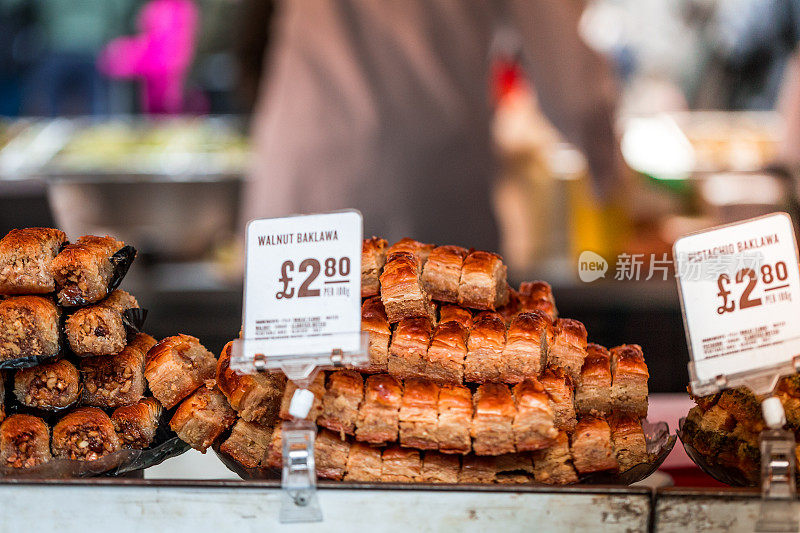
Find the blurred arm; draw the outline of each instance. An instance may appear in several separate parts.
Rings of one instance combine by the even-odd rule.
[[[573,0],[508,0],[509,20],[522,37],[525,68],[531,77],[543,111],[568,140],[581,149],[586,156],[595,182],[595,190],[603,196],[611,192],[624,169],[614,130],[614,112],[617,101],[616,81],[611,68],[607,61],[588,47],[578,35],[578,23],[584,3]]]

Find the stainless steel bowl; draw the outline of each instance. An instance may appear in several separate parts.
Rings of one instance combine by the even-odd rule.
[[[240,177],[220,175],[189,176],[95,174],[91,175],[47,177],[49,203],[57,225],[72,238],[88,234],[111,235],[135,245],[140,252],[152,254],[162,259],[195,259],[204,256],[217,243],[231,236],[234,232],[239,210],[239,197],[242,181]]]

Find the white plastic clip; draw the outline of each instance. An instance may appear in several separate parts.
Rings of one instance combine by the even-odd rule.
[[[314,444],[316,433],[315,425],[305,420],[297,420],[290,422],[285,422],[282,427],[283,468],[282,473],[282,502],[280,512],[280,519],[281,523],[313,522],[322,520],[322,514],[317,495],[316,486],[316,474],[314,456]]]
[[[784,409],[778,397],[771,396],[762,401],[762,413],[768,429],[763,430],[760,435],[761,469],[761,507],[758,521],[756,525],[756,531],[798,531],[798,524],[797,504],[795,500],[796,489],[795,480],[795,442],[794,433],[782,429],[786,422]]]

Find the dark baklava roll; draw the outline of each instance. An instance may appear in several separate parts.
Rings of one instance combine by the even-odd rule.
[[[106,297],[112,288],[112,282],[125,273],[119,270],[126,270],[130,263],[119,265],[115,263],[114,255],[125,247],[124,243],[108,236],[82,236],[75,243],[67,245],[53,260],[50,267],[52,275],[56,282],[58,301],[63,306],[79,306],[98,302]]]
[[[80,309],[66,319],[65,328],[66,336],[72,351],[79,356],[100,356],[117,354],[126,346],[127,332],[123,319],[123,314],[126,310],[140,307],[137,300],[127,292],[120,290],[115,290],[104,300],[97,304]]]
[[[50,430],[46,423],[40,418],[34,416],[22,414],[17,414],[9,417],[0,425],[0,466],[16,468],[28,468],[48,462],[51,458],[50,445]]]
[[[115,430],[123,446],[138,449],[145,449],[151,446],[154,440],[163,408],[157,400],[147,397],[133,404],[120,407],[113,412],[111,419]]]
[[[55,282],[50,270],[51,263],[66,242],[66,234],[58,229],[48,228],[12,229],[0,242],[0,294],[8,295],[19,294],[47,294],[55,291]]]
[[[120,450],[120,440],[108,415],[102,410],[92,407],[83,407],[75,410],[65,416],[54,426],[52,440],[52,450],[55,457],[83,461],[91,461]]]
[[[53,301],[47,298],[36,296],[17,296],[0,301],[0,361],[29,357],[44,357],[56,355],[60,350],[60,311]]]
[[[83,375],[83,402],[88,405],[111,409],[134,403],[143,398],[146,386],[144,372],[146,354],[156,343],[155,339],[145,333],[137,333],[129,343],[119,354],[112,356],[102,356],[85,358],[80,361],[80,368]]]
[[[214,378],[217,362],[213,354],[202,345],[197,338],[181,334],[164,339],[150,349],[147,355],[145,375],[151,391],[156,399],[160,401],[165,408],[170,409],[176,405],[203,384],[205,380]]]
[[[79,399],[81,392],[79,372],[73,364],[66,360],[59,361],[17,371],[14,380],[14,393],[18,401],[25,406],[48,410],[55,410],[67,407],[75,403]]]
[[[224,395],[215,387],[203,386],[181,403],[170,422],[170,426],[179,438],[198,451],[204,453],[222,433],[232,426],[236,420],[236,413],[228,403]]]

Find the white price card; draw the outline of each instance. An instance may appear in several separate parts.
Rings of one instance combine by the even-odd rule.
[[[743,376],[773,368],[784,367],[800,354],[800,274],[798,270],[798,252],[791,218],[784,212],[769,215],[700,232],[680,238],[674,245],[673,252],[688,342],[691,356],[690,370],[694,392],[702,391],[710,383],[734,376]]]
[[[234,356],[251,358],[257,353],[267,358],[274,356],[299,356],[327,353],[337,349],[346,352],[357,351],[361,344],[360,304],[361,254],[363,223],[361,214],[353,210],[332,213],[257,220],[249,222],[246,235],[246,273],[244,299],[242,347]]]

